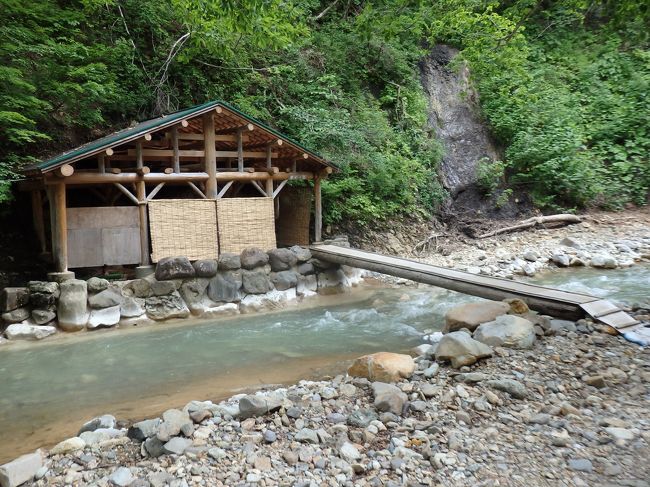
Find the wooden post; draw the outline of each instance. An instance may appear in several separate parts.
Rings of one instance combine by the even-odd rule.
[[[41,253],[45,254],[47,250],[45,238],[45,229],[43,211],[43,205],[41,191],[35,189],[32,193],[32,207],[34,228],[41,248]]]
[[[140,179],[136,184],[136,195],[138,200],[139,216],[140,238],[141,266],[146,266],[150,264],[149,245],[149,235],[147,207],[146,188],[144,180]]]
[[[66,185],[63,183],[54,184],[53,192],[53,203],[51,200],[51,205],[53,228],[52,227],[53,239],[53,254],[55,269],[56,272],[67,272],[68,263],[67,246],[67,219],[66,196]]]
[[[100,173],[104,173],[106,172],[105,155],[103,154],[99,154],[98,157],[98,169]]]
[[[173,154],[174,152],[173,159],[173,172],[180,173],[179,145],[178,129],[175,125],[172,129],[172,140]]]
[[[272,169],[271,145],[268,145],[266,152],[266,165],[267,171],[271,171]],[[265,190],[268,198],[273,196],[273,180],[269,177],[266,181]]]
[[[238,170],[239,172],[243,172],[244,168],[243,153],[243,144],[242,129],[238,129],[237,132],[237,152],[238,166]],[[268,159],[268,154],[267,157]]]
[[[136,169],[141,169],[143,166],[143,156],[142,143],[139,139],[136,143]]]
[[[316,242],[320,242],[322,238],[322,210],[321,187],[321,180],[319,175],[315,175],[314,180],[314,188],[315,210],[315,233],[314,237]]]
[[[217,195],[216,161],[215,128],[214,120],[212,111],[203,115],[204,150],[205,166],[205,171],[208,175],[208,179],[206,182],[206,197],[209,199],[216,199]]]

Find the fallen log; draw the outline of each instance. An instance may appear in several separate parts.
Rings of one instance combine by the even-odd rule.
[[[497,235],[499,234],[512,232],[534,227],[538,225],[553,224],[562,224],[567,225],[581,222],[582,220],[580,216],[569,214],[558,214],[547,216],[535,217],[522,221],[516,225],[502,228],[480,235],[476,238],[485,238]]]

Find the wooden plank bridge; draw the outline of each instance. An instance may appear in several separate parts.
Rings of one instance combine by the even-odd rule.
[[[595,319],[613,327],[619,331],[628,331],[640,323],[611,302],[586,294],[572,292],[506,279],[477,275],[402,258],[394,257],[340,246],[317,244],[310,247],[312,254],[317,258],[322,260],[390,275],[492,300],[501,300],[509,298],[520,298],[533,310],[559,318],[576,320],[588,315]]]

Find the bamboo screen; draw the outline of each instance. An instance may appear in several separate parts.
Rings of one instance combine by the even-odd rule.
[[[152,261],[156,262],[165,257],[185,256],[192,260],[217,258],[219,253],[216,210],[214,200],[176,199],[172,200],[153,200],[149,202],[149,220],[152,249]]]
[[[226,252],[239,253],[247,247],[256,247],[267,250],[276,248],[276,240],[274,218],[274,207],[273,198],[223,198],[218,200],[216,205],[219,234],[220,252]]]
[[[279,218],[276,222],[276,227],[278,244],[286,246],[295,245],[309,245],[310,235],[311,198],[312,194],[311,188],[307,187],[285,187],[280,194],[279,211]]]

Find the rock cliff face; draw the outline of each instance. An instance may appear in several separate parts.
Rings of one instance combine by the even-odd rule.
[[[468,69],[464,66],[454,69],[449,64],[458,53],[457,49],[444,45],[437,45],[421,63],[421,78],[424,89],[429,99],[429,124],[443,144],[445,151],[440,167],[440,180],[451,196],[450,207],[481,205],[482,198],[476,185],[476,171],[479,160],[486,158],[493,161],[500,158],[498,149],[492,139],[486,126],[480,118],[477,105],[478,97],[470,85]]]

